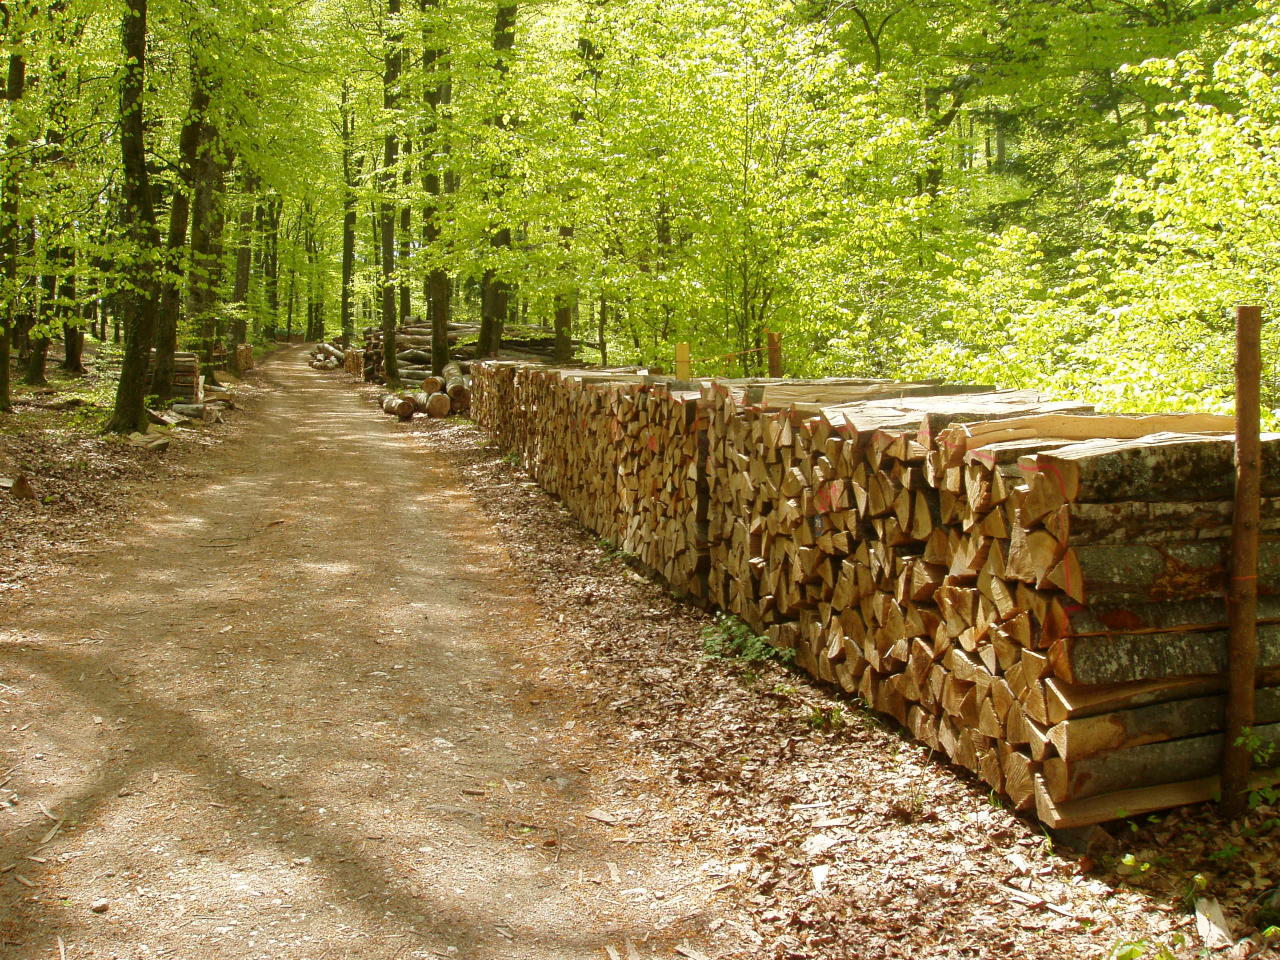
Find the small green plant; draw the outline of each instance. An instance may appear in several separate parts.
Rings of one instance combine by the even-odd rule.
[[[1152,866],[1150,862],[1139,859],[1134,853],[1128,853],[1121,857],[1116,867],[1116,872],[1123,876],[1131,878],[1139,878],[1144,876],[1151,870]]]
[[[838,705],[827,708],[812,707],[807,719],[808,726],[815,731],[831,732],[844,727],[846,723],[842,708]]]
[[[1260,769],[1275,767],[1280,761],[1275,743],[1264,740],[1251,728],[1246,728],[1237,739],[1236,745],[1245,748],[1251,754],[1254,766]],[[1250,808],[1255,809],[1262,805],[1272,806],[1280,804],[1280,784],[1250,789],[1248,799]]]
[[[745,623],[736,617],[718,612],[712,623],[703,628],[701,636],[704,655],[711,659],[733,660],[743,664],[759,664],[771,660],[789,663],[794,657],[794,650],[778,650],[764,637],[757,634]]]
[[[1108,960],[1176,960],[1175,950],[1186,944],[1186,937],[1180,933],[1174,935],[1168,944],[1162,942],[1154,943],[1141,939],[1117,943],[1108,954]]]
[[[1232,843],[1227,843],[1217,850],[1209,854],[1209,858],[1215,860],[1223,862],[1233,860],[1243,852],[1241,847]]]

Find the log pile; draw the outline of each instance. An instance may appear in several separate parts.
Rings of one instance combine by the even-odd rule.
[[[432,331],[429,324],[417,322],[403,325],[396,331],[396,344],[400,378],[405,385],[415,385],[431,374]],[[554,332],[543,328],[509,325],[504,329],[499,348],[499,358],[518,361],[550,362],[553,357],[555,342]],[[449,354],[452,360],[465,364],[475,359],[475,347],[480,328],[478,324],[452,322],[448,327]],[[364,378],[371,382],[385,382],[382,351],[383,337],[381,328],[371,327],[363,330],[364,342]]]
[[[345,365],[346,357],[345,352],[339,345],[321,342],[312,347],[308,364],[311,368],[321,370],[334,370]]]
[[[665,577],[675,588],[739,616],[814,675],[849,690],[1052,827],[1080,825],[1208,798],[1222,745],[1226,559],[1231,513],[1231,418],[1194,415],[1116,416],[1034,394],[933,383],[719,381],[693,385],[640,375],[487,362],[475,366],[473,414],[579,521]],[[1259,737],[1280,741],[1280,439],[1264,436],[1263,540],[1259,576],[1263,689],[1259,690]]]
[[[172,383],[172,399],[193,404],[203,403],[204,398],[204,378],[200,373],[200,363],[197,354],[188,352],[174,352],[174,369]],[[147,374],[147,382],[150,383],[154,374],[155,364],[155,353],[152,349]]]
[[[410,421],[416,413],[421,413],[433,418],[447,417],[454,409],[452,401],[447,394],[438,391],[432,392],[424,390],[405,393],[384,395],[379,401],[379,405],[385,413],[396,416],[403,421]]]

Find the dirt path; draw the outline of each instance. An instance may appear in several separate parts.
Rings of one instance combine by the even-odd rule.
[[[0,713],[7,729],[0,774],[0,957],[139,958],[532,958],[671,957],[677,943],[696,944],[708,917],[694,870],[673,850],[620,844],[608,825],[591,819],[597,787],[561,741],[567,721],[527,655],[547,638],[531,595],[450,467],[412,447],[394,426],[338,381],[307,370],[301,350],[290,350],[265,367],[266,394],[243,438],[219,450],[217,479],[174,494],[161,509],[100,546],[75,579],[38,584],[0,608]]]

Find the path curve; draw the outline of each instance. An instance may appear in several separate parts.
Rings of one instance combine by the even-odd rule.
[[[215,453],[217,476],[170,495],[164,509],[104,541],[73,580],[37,584],[0,612],[0,708],[11,738],[4,748],[0,848],[0,958],[72,957],[319,958],[443,957],[560,960],[607,957],[606,947],[666,958],[687,929],[628,900],[624,888],[669,884],[660,858],[631,860],[590,817],[593,785],[557,744],[563,722],[553,691],[542,688],[526,652],[546,639],[531,595],[448,463],[420,452],[341,377],[309,370],[303,349],[287,350],[265,365],[259,376],[268,389],[242,436]]]

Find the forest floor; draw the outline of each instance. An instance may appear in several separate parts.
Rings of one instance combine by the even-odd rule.
[[[1095,833],[1089,851],[1072,853],[871,713],[775,663],[706,656],[707,614],[683,604],[577,525],[463,419],[399,424],[377,412],[370,388],[306,368],[304,349],[287,349],[242,383],[233,422],[182,435],[166,455],[136,451],[80,435],[54,442],[34,427],[41,408],[20,409],[24,430],[0,434],[0,457],[31,472],[44,501],[0,501],[0,767],[0,958],[523,958],[543,960],[667,958],[1104,957],[1129,941],[1191,957],[1202,945],[1185,901],[1196,891],[1219,898],[1240,935],[1263,923],[1280,856],[1273,808],[1229,829],[1202,808]],[[1221,955],[1256,956],[1267,950],[1255,936]]]

